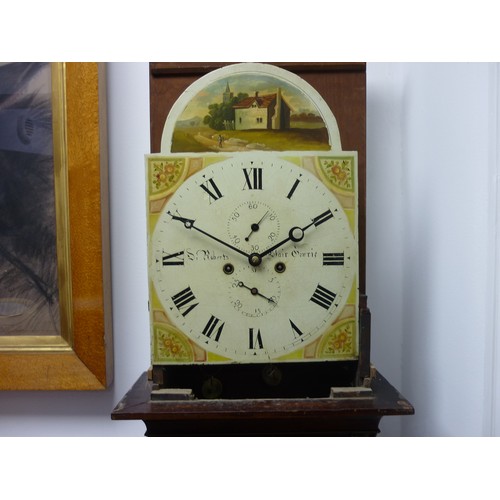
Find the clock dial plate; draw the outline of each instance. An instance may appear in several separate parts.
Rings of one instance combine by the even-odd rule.
[[[351,347],[343,359],[356,357],[357,305],[356,293],[358,268],[355,202],[347,209],[342,194],[333,194],[331,185],[313,171],[274,154],[252,153],[209,163],[187,178],[177,189],[155,205],[157,212],[150,218],[149,259],[152,322],[163,322],[172,346],[172,337],[181,337],[183,348],[193,352],[191,362],[257,362],[311,359],[318,358],[318,348],[327,333],[335,343],[342,332],[337,327],[348,316],[356,329],[350,335]],[[172,355],[164,362],[187,362]]]

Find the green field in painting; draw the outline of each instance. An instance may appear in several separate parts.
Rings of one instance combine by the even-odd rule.
[[[180,128],[174,131],[173,138],[172,152],[197,152],[251,150],[271,150],[275,151],[298,150],[330,150],[326,128],[316,128],[290,129],[282,131],[270,130],[247,130],[243,131],[233,130],[216,131],[205,127]],[[219,146],[217,138],[219,134],[224,137],[222,149]]]
[[[174,131],[173,135],[172,148],[172,152],[204,152],[211,151],[205,145],[197,141],[194,137],[201,131],[206,131],[206,128],[198,129],[200,128],[183,128]]]

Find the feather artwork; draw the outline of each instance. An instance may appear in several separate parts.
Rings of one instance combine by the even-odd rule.
[[[39,63],[12,63],[0,66],[0,335],[35,335],[58,334],[59,329],[56,224],[50,81],[50,65]],[[43,80],[49,74],[48,90]]]

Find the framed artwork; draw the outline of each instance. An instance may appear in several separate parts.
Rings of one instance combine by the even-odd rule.
[[[0,390],[94,390],[107,388],[112,379],[112,337],[109,250],[109,229],[106,131],[105,66],[97,63],[9,63],[0,66]]]

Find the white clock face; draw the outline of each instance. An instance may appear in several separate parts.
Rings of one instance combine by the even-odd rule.
[[[348,220],[337,198],[311,173],[285,160],[264,154],[242,155],[210,165],[186,180],[164,207],[151,237],[151,264],[150,273],[157,295],[172,323],[193,341],[204,349],[235,361],[260,362],[274,360],[308,344],[322,334],[340,314],[354,283],[357,270],[357,244]]]

